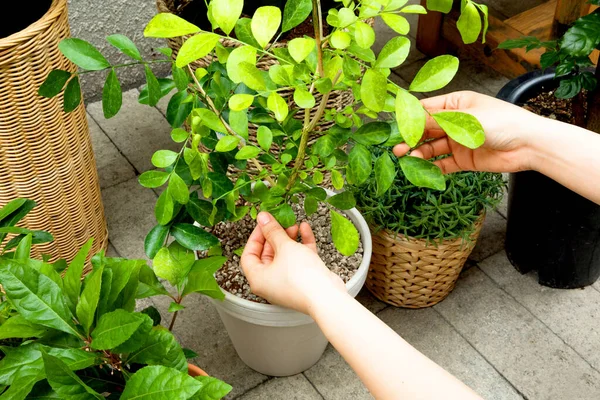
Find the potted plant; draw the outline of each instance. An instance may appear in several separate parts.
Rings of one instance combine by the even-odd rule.
[[[231,387],[215,378],[210,377],[196,366],[188,365],[187,358],[197,357],[195,353],[180,346],[171,332],[174,320],[168,329],[160,326],[161,316],[155,308],[150,307],[140,312],[135,312],[136,299],[157,295],[171,296],[178,305],[186,294],[199,292],[196,277],[204,271],[208,260],[193,262],[182,286],[184,294],[170,295],[144,260],[105,258],[102,252],[93,257],[94,270],[82,280],[84,264],[92,244],[92,239],[83,247],[61,277],[66,261],[52,263],[28,258],[33,235],[27,234],[13,254],[0,257],[0,280],[5,298],[2,304],[7,304],[15,311],[14,315],[0,326],[0,335],[4,341],[13,339],[12,346],[3,345],[0,362],[2,393],[3,398],[88,398],[209,399],[220,399],[230,391]]]
[[[511,262],[522,274],[537,269],[540,284],[557,288],[578,288],[593,284],[600,276],[600,257],[598,251],[600,240],[597,227],[600,222],[600,206],[588,200],[537,172],[529,171],[511,174],[506,249]],[[590,14],[579,19],[559,39],[545,42],[530,37],[504,42],[499,48],[546,48],[541,60],[542,70],[528,73],[508,83],[498,94],[499,98],[524,107],[543,116],[555,118],[600,133],[600,89],[597,84],[600,74],[598,67],[594,70],[590,55],[600,44],[600,10],[596,10]],[[589,2],[598,5],[598,0]]]
[[[389,181],[391,189],[386,191],[372,174],[364,184],[353,188],[358,208],[369,223],[373,238],[373,253],[365,286],[380,300],[399,307],[412,308],[430,307],[444,299],[452,290],[467,259],[474,248],[482,226],[486,210],[495,208],[501,200],[505,184],[500,174],[464,172],[448,175],[443,186],[426,188],[416,186],[410,182],[400,168],[396,167]],[[382,148],[378,163],[398,164],[394,155],[387,148]]]
[[[380,16],[397,31],[403,31],[405,12],[426,12],[422,6],[405,6],[406,1],[392,1],[386,7],[371,1],[345,1],[340,9],[331,9],[326,17],[331,34],[323,36],[325,19],[318,0],[294,0],[295,8],[259,7],[253,15],[246,34],[252,45],[230,35],[242,15],[242,0],[212,0],[212,18],[224,34],[208,32],[170,13],[157,14],[145,29],[146,36],[168,38],[193,35],[185,41],[173,63],[173,79],[157,80],[148,64],[172,60],[143,60],[132,41],[120,35],[109,36],[109,41],[135,60],[127,66],[143,66],[149,84],[141,93],[141,102],[153,105],[171,90],[178,88],[166,111],[175,127],[187,122],[189,131],[176,127],[171,133],[172,140],[182,144],[181,151],[158,150],[151,159],[158,169],[141,174],[139,183],[148,188],[167,186],[157,201],[155,212],[158,223],[146,237],[146,251],[158,276],[170,280],[189,268],[189,253],[197,251],[209,256],[225,254],[237,262],[231,252],[240,251],[211,234],[226,226],[227,234],[240,231],[260,211],[270,211],[285,228],[294,225],[301,207],[308,216],[324,217],[312,225],[325,227],[321,242],[335,245],[341,256],[353,257],[362,244],[362,260],[348,283],[349,293],[356,294],[365,280],[370,256],[370,233],[362,217],[354,210],[355,200],[351,191],[343,191],[346,182],[361,186],[372,175],[374,158],[370,148],[375,145],[392,146],[404,140],[413,147],[419,145],[425,129],[426,112],[412,92],[430,92],[445,86],[458,70],[458,58],[444,55],[427,62],[406,91],[389,80],[390,69],[402,64],[410,51],[410,41],[401,35],[390,40],[377,57],[371,49],[376,35],[365,20]],[[238,274],[236,283],[213,288],[225,300],[217,306],[240,355],[253,368],[274,376],[298,373],[316,362],[327,344],[311,318],[279,308],[238,297],[246,294],[243,277]],[[115,115],[121,106],[121,91],[115,68],[93,46],[77,39],[62,41],[61,51],[83,69],[108,71],[102,102],[106,118]],[[457,112],[436,113],[434,117],[453,139],[470,147],[479,147],[485,139],[482,127],[473,116]],[[440,169],[428,161],[408,156],[399,163],[408,180],[420,186],[438,185],[445,180]],[[312,14],[314,37],[296,38],[274,52],[273,39],[282,25],[294,28]],[[354,97],[353,105],[339,111],[327,103],[332,91],[350,89]],[[387,184],[396,169],[394,163],[377,164],[375,180]],[[376,119],[382,110],[394,114],[403,136],[388,122],[363,122],[363,116]],[[68,79],[78,79],[75,73],[59,81],[51,74],[42,87],[54,89],[49,95],[58,94]],[[279,61],[266,72],[255,67],[259,57],[268,55]],[[332,185],[341,193],[334,194],[319,187],[326,172],[331,174]],[[211,65],[193,71],[189,64],[212,53]],[[217,44],[224,38],[238,42],[242,47],[226,48]],[[256,145],[249,142],[249,123],[257,126]],[[293,103],[280,96],[282,90],[293,90]],[[260,334],[248,335],[245,323],[253,323]],[[332,120],[335,124],[324,133],[316,128]],[[164,245],[171,236],[176,240],[176,249]],[[252,357],[244,355],[247,349],[256,348]],[[259,326],[273,327],[268,335]],[[318,104],[314,94],[321,93],[322,99]],[[291,353],[297,346],[304,354]],[[346,154],[347,144],[353,148]]]

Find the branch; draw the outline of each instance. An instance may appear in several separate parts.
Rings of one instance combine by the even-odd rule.
[[[320,0],[312,0],[313,6],[313,12],[312,10],[314,32],[317,50],[318,61],[317,68],[317,73],[320,78],[324,77],[323,56],[322,42],[323,36],[323,28],[321,7]]]

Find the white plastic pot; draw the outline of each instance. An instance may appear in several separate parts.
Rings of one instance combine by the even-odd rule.
[[[288,376],[300,373],[315,365],[324,352],[328,342],[316,323],[309,316],[278,306],[252,302],[238,297],[222,289],[225,296],[225,301],[212,300],[215,305],[239,356],[249,367],[263,374],[271,376]],[[364,285],[368,271],[372,252],[371,235],[366,221],[355,208],[345,212],[360,232],[364,253],[362,263],[352,278],[346,285],[349,294],[355,297]]]

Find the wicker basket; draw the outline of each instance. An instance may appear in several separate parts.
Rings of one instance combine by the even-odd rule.
[[[433,306],[448,296],[453,289],[461,271],[467,259],[473,250],[482,227],[484,215],[478,221],[469,242],[462,239],[448,240],[437,245],[430,243],[423,239],[414,239],[385,230],[376,231],[372,228],[373,250],[369,273],[366,282],[366,286],[376,298],[384,302],[395,306],[407,308],[421,308]]]
[[[47,13],[39,20],[22,31],[0,40],[0,206],[20,197],[35,200],[38,205],[25,220],[25,225],[31,229],[43,229],[51,232],[55,239],[53,243],[34,246],[34,255],[50,254],[54,259],[64,258],[70,261],[85,242],[91,237],[95,237],[94,252],[107,248],[108,236],[95,161],[84,106],[80,105],[73,113],[64,114],[62,96],[50,99],[40,97],[36,92],[52,69],[76,71],[76,67],[60,54],[58,47],[60,40],[70,36],[67,8],[67,0],[54,0]]]

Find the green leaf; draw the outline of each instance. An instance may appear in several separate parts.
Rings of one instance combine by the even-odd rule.
[[[102,98],[102,103],[104,116],[107,120],[113,117],[120,111],[122,104],[122,92],[120,84],[114,69],[111,69],[108,75],[103,89]]]
[[[195,400],[219,400],[226,396],[227,394],[231,392],[232,388],[229,384],[223,382],[216,378],[207,376],[199,376],[194,378],[203,384],[202,388],[197,392],[195,394],[193,398]]]
[[[288,0],[285,5],[283,16],[282,32],[286,32],[290,30],[299,25],[306,20],[311,13],[312,9],[312,0]]]
[[[379,55],[375,64],[375,68],[395,68],[402,64],[406,59],[410,51],[410,39],[400,36],[392,39],[385,45]]]
[[[203,387],[201,383],[188,375],[175,369],[162,366],[147,366],[138,371],[128,380],[124,390],[120,398],[121,400],[140,399],[157,400],[161,399],[178,400],[185,400],[190,398]]]
[[[474,3],[479,10],[480,10],[483,15],[483,26],[482,39],[482,43],[486,43],[486,38],[489,27],[489,13],[488,6],[483,4]]]
[[[142,314],[129,312],[119,309],[112,312],[102,315],[99,320],[96,327],[91,334],[92,339],[91,348],[98,350],[108,350],[116,347],[128,340],[144,321],[144,315]]]
[[[200,28],[180,17],[171,13],[159,13],[149,22],[144,31],[144,36],[158,38],[172,38],[196,33],[200,32]]]
[[[447,134],[451,138],[458,143],[463,145],[471,149],[475,149],[483,145],[485,141],[485,134],[482,126],[478,120],[473,116],[469,114],[458,112],[443,112],[432,115],[434,119]]]
[[[75,400],[103,399],[105,398],[85,384],[68,366],[64,361],[57,357],[50,355],[43,351],[42,356],[47,380],[51,387],[60,397]]]
[[[223,31],[228,35],[231,33],[241,15],[243,7],[243,0],[213,0],[211,3],[212,16],[214,20]]]
[[[161,98],[169,94],[176,86],[175,82],[172,79],[164,78],[157,79],[160,89],[160,98]],[[138,101],[140,104],[149,105],[149,95],[148,86],[144,85],[139,94]],[[179,93],[177,93],[173,96],[175,96]]]
[[[172,172],[169,182],[168,187],[168,191],[171,197],[176,201],[181,204],[187,204],[190,197],[189,193],[189,189],[187,185],[181,177],[176,173]]]
[[[361,21],[357,21],[354,26],[355,28],[355,38],[356,42],[361,48],[368,49],[375,43],[375,33],[373,29],[370,25],[366,23]]]
[[[355,141],[361,144],[366,146],[377,145],[387,141],[390,136],[391,132],[391,128],[389,124],[385,122],[371,122],[364,125],[357,130],[352,136]]]
[[[267,105],[269,109],[273,112],[277,121],[282,122],[288,117],[289,109],[287,103],[277,92],[272,92],[268,98]]]
[[[170,194],[168,190],[164,190],[159,197],[155,206],[155,216],[158,223],[162,225],[166,225],[172,220],[174,211],[174,204],[173,199]]]
[[[401,9],[400,12],[404,13],[419,14],[427,14],[427,10],[422,6],[417,4],[412,4],[414,5],[409,5]]]
[[[213,235],[207,232],[203,229],[195,225],[184,223],[176,223],[171,229],[172,234],[181,245],[191,250],[200,251],[208,250],[219,243],[219,240]]]
[[[407,19],[403,16],[397,14],[387,13],[383,13],[381,16],[383,21],[392,29],[399,34],[403,35],[407,35],[410,30],[410,25]]]
[[[145,298],[153,296],[162,295],[168,296],[169,294],[164,287],[159,281],[154,272],[148,265],[142,265],[139,272],[139,282],[138,289],[136,295],[137,299]]]
[[[188,273],[194,262],[194,256],[193,252],[185,248],[176,241],[167,247],[161,249],[153,261],[154,270],[157,277],[168,280],[174,286],[180,284]],[[178,233],[179,236],[190,235],[182,228],[183,232]]]
[[[482,29],[482,21],[477,7],[471,2],[467,2],[462,9],[461,14],[457,21],[456,25],[465,44],[470,44],[476,42]]]
[[[282,16],[281,11],[278,7],[272,6],[264,6],[258,8],[254,14],[251,25],[253,35],[259,44],[264,48],[266,47],[277,32],[281,24]]]
[[[253,64],[246,62],[241,62],[238,66],[238,73],[240,78],[243,83],[251,89],[257,91],[262,91],[266,90],[266,85],[264,77],[261,71]]]
[[[159,250],[164,244],[169,233],[170,227],[158,224],[148,234],[145,239],[144,246],[146,255],[152,260],[156,255]]]
[[[105,69],[111,66],[109,62],[104,57],[92,44],[81,39],[75,38],[66,38],[61,41],[58,46],[63,55],[78,66],[86,70],[95,71]]]
[[[25,262],[30,258],[32,242],[32,234],[27,234],[20,242],[17,247],[13,259]]]
[[[197,222],[201,225],[208,227],[214,225],[210,223],[210,216],[212,212],[213,208],[212,203],[208,201],[199,199],[191,196],[190,200],[186,206],[186,210],[191,217]]]
[[[235,133],[247,140],[248,138],[248,115],[246,111],[230,111],[229,116],[229,122],[231,127]]]
[[[352,42],[352,38],[349,33],[341,30],[337,30],[331,35],[330,42],[333,48],[343,50],[350,46],[351,42]]]
[[[81,248],[71,262],[65,274],[63,281],[63,290],[69,307],[73,314],[76,312],[76,307],[81,289],[81,280],[86,260],[93,244],[93,239],[89,239]]]
[[[252,65],[256,65],[256,49],[249,46],[243,46],[233,50],[230,54],[226,66],[228,75],[231,80],[235,83],[242,83],[242,75],[238,68],[240,64],[244,62]]]
[[[213,193],[213,198],[218,198],[222,196],[233,189],[233,183],[224,175],[219,173],[213,172],[208,172],[208,180],[212,181]]]
[[[291,206],[287,203],[279,206],[272,210],[271,209],[271,213],[284,228],[286,229],[292,226],[296,223],[296,216]]]
[[[175,128],[171,133],[171,137],[173,141],[177,143],[181,143],[185,142],[188,138],[189,137],[189,133],[185,130],[181,128]]]
[[[331,231],[334,244],[341,254],[347,256],[352,256],[358,250],[360,238],[359,234],[353,223],[340,214],[330,209],[331,221]]]
[[[145,74],[147,83],[148,97],[148,105],[152,107],[156,106],[156,105],[160,99],[162,94],[160,85],[156,77],[153,72],[148,65],[145,65]]]
[[[218,42],[220,37],[216,34],[203,32],[195,35],[185,41],[181,47],[176,60],[176,67],[183,68],[192,62],[205,57],[214,49]]]
[[[315,107],[316,101],[314,96],[308,91],[304,87],[300,87],[300,86],[295,89],[294,94],[294,100],[299,107],[305,109],[311,109]]]
[[[428,188],[443,191],[446,187],[445,177],[439,167],[428,161],[420,158],[409,156],[405,156],[400,159],[400,166],[407,179],[416,186]]]
[[[15,338],[22,338],[24,339],[36,337],[41,337],[48,332],[49,329],[40,325],[34,324],[28,321],[21,315],[14,315],[5,321],[0,327],[0,340]]]
[[[359,185],[365,182],[371,174],[372,170],[372,159],[370,151],[364,146],[360,144],[356,144],[349,153],[348,170],[348,175],[349,181],[354,184]]]
[[[184,69],[177,67],[177,65],[173,64],[172,67],[172,71],[173,79],[175,82],[176,86],[179,91],[185,91],[188,86],[190,82],[190,79],[188,75]]]
[[[341,210],[348,210],[354,208],[356,205],[356,201],[353,194],[348,191],[346,191],[339,194],[337,194],[327,199],[328,203]]]
[[[168,309],[168,312],[173,313],[179,311],[181,311],[185,309],[185,306],[182,305],[172,301]]]
[[[600,14],[596,11],[577,20],[572,27],[568,29],[560,42],[560,46],[561,52],[577,57],[585,57],[589,56],[591,52],[599,46],[600,42]]]
[[[238,145],[240,142],[240,138],[236,136],[226,135],[221,138],[217,143],[215,150],[218,152],[228,152],[235,149]]]
[[[148,171],[141,174],[138,179],[139,183],[144,187],[149,188],[155,188],[159,187],[163,185],[168,181],[170,174],[166,172],[162,171]]]
[[[64,93],[64,99],[63,108],[66,113],[70,113],[78,107],[81,102],[81,91],[79,77],[75,75],[67,84]]]
[[[213,111],[206,109],[202,108],[198,108],[193,110],[193,115],[200,117],[202,125],[206,126],[212,130],[223,133],[227,130],[226,129],[219,117]]]
[[[217,256],[207,258],[198,260],[197,260],[190,271],[187,282],[183,292],[183,297],[191,293],[200,293],[216,299],[224,299],[224,295],[216,281],[214,275],[227,261],[227,257]]]
[[[340,190],[343,188],[344,184],[344,179],[341,173],[337,170],[332,170],[331,173],[332,184],[336,190]]]
[[[258,147],[247,145],[249,146],[245,146],[236,154],[235,158],[239,160],[245,160],[255,158],[260,154],[261,150],[262,149],[256,148]]]
[[[459,61],[456,57],[448,55],[443,55],[430,60],[422,67],[413,80],[410,86],[409,90],[417,92],[431,92],[442,88],[448,84],[454,77],[459,68]]]
[[[151,161],[153,165],[159,168],[166,168],[174,164],[178,157],[178,153],[170,150],[159,150],[153,154]]]
[[[101,266],[97,268],[86,278],[81,296],[76,308],[76,314],[79,321],[84,330],[86,335],[88,335],[93,322],[98,304],[102,281],[102,274],[105,267]]]
[[[168,104],[166,117],[171,127],[176,128],[181,126],[189,115],[192,110],[193,106],[192,102],[183,102],[188,96],[187,92],[179,92],[173,95],[170,100]]]
[[[450,12],[452,8],[453,2],[453,0],[427,0],[426,7],[431,11],[438,11],[446,14]]]
[[[0,282],[8,298],[12,303],[15,309],[29,322],[53,328],[79,337],[72,321],[72,315],[62,295],[60,287],[48,277],[38,272],[30,266],[9,260],[0,260]]]
[[[304,201],[304,208],[307,215],[309,216],[317,212],[318,208],[318,200],[312,197],[306,197]]]
[[[370,69],[366,71],[361,84],[361,97],[364,105],[371,110],[375,112],[382,112],[385,106],[385,100],[387,93],[387,78],[381,72]]]
[[[426,113],[418,98],[417,98],[404,89],[399,88],[396,99],[396,119],[403,138],[410,147],[415,147],[420,141],[423,136],[426,124]]]
[[[353,24],[357,21],[358,17],[356,15],[354,11],[349,8],[344,7],[338,11],[338,18],[339,24],[338,28],[344,28]]]
[[[383,154],[376,160],[374,169],[375,173],[375,178],[377,185],[377,190],[376,195],[379,197],[384,195],[390,188],[394,182],[396,171],[394,163],[387,152]]]
[[[292,57],[297,63],[301,63],[303,61],[311,54],[315,47],[315,40],[310,38],[296,38],[291,40],[288,44],[288,48],[289,52]]]
[[[229,106],[231,110],[238,111],[246,110],[251,106],[254,101],[254,96],[249,94],[235,94],[230,98],[229,102]]]
[[[132,335],[129,339],[120,345],[116,347],[111,351],[114,353],[131,353],[140,349],[144,344],[147,338],[153,327],[154,322],[152,318],[145,313],[138,313],[142,318],[142,322],[140,326]]]
[[[256,48],[260,48],[260,46],[252,34],[251,23],[251,18],[242,18],[237,21],[235,28],[235,34],[238,39],[243,42],[247,44]]]
[[[127,361],[134,364],[158,365],[172,367],[179,371],[187,371],[187,362],[184,354],[180,346],[172,333],[162,327],[158,326],[151,330],[141,348],[132,353]]]
[[[273,138],[273,134],[271,130],[267,127],[265,126],[261,126],[258,128],[257,135],[257,139],[258,143],[262,149],[268,152],[269,151],[272,144]]]
[[[107,37],[106,40],[112,45],[123,52],[123,53],[132,58],[139,61],[143,61],[141,55],[135,44],[126,36],[121,34],[114,34]]]
[[[70,72],[62,70],[52,70],[38,90],[38,95],[45,97],[50,98],[54,97],[60,93],[71,76],[72,75]]]

